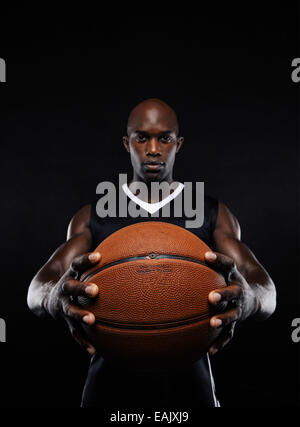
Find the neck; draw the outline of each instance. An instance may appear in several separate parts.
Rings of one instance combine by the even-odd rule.
[[[163,179],[157,181],[147,180],[144,179],[136,173],[136,171],[133,172],[133,177],[129,184],[136,182],[144,182],[147,186],[149,190],[151,187],[151,183],[154,182],[167,182],[168,184],[172,184],[170,183],[174,182],[173,177],[173,173],[171,172]]]
[[[151,195],[151,183],[154,182],[166,182],[170,184],[174,182],[173,178],[172,173],[167,176],[164,180],[158,181],[149,181],[142,179],[139,175],[134,172],[132,180],[128,183],[128,186],[133,194],[138,197],[142,200],[149,203],[155,203],[161,201],[163,197],[164,198],[167,196],[161,193],[163,192],[159,190],[159,194],[155,194]],[[138,187],[138,182],[142,182],[147,185],[148,192],[147,190],[147,195],[145,195],[141,193],[139,188]],[[169,192],[171,193],[176,189],[178,184]],[[147,199],[146,201],[146,196],[147,196],[148,201]]]

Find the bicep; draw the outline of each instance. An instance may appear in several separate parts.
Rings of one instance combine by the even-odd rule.
[[[228,256],[234,260],[239,271],[245,276],[254,271],[255,270],[264,270],[263,268],[255,256],[245,243],[241,242],[241,231],[239,223],[235,217],[223,203],[220,203],[216,227],[213,235],[214,247],[216,251]]]
[[[92,243],[92,239],[89,224],[90,207],[86,206],[79,211],[72,219],[69,224],[67,232],[67,239],[52,255],[43,267],[40,272],[46,271],[50,271],[57,274],[59,276],[63,275],[70,265],[74,258],[87,252],[91,251]]]

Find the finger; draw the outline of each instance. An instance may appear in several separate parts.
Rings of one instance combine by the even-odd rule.
[[[66,321],[69,327],[71,333],[73,337],[90,355],[94,355],[96,353],[96,349],[95,348],[90,342],[86,336],[84,332],[77,323],[66,317]]]
[[[240,285],[236,285],[234,284],[221,289],[216,289],[213,291],[209,293],[208,298],[209,302],[213,304],[217,305],[224,301],[228,302],[234,299],[235,300],[239,300],[242,296],[243,291]]]
[[[99,289],[97,285],[92,283],[85,284],[74,279],[67,279],[62,283],[61,288],[61,294],[67,296],[71,296],[75,297],[82,296],[96,297],[99,293]]]
[[[226,326],[231,324],[239,320],[241,316],[241,310],[239,306],[232,308],[231,309],[210,318],[210,326],[214,328],[226,327]]]
[[[64,315],[65,316],[76,321],[86,323],[84,324],[92,325],[94,324],[96,319],[95,318],[94,314],[88,311],[82,309],[70,303],[69,299],[65,298],[62,301],[62,311]]]
[[[225,328],[223,330],[217,339],[211,347],[210,346],[209,353],[211,355],[213,355],[223,348],[232,340],[234,333],[236,323],[232,323],[234,324],[229,325]]]
[[[235,263],[233,259],[225,255],[216,252],[209,251],[205,253],[205,259],[210,265],[212,267],[217,270],[221,272],[227,277],[230,271],[234,269],[235,267]]]
[[[99,252],[94,252],[90,253],[87,253],[78,257],[74,258],[69,269],[69,272],[71,276],[77,278],[85,271],[92,267],[98,262],[100,261],[101,255]]]

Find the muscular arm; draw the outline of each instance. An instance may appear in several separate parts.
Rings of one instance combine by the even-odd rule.
[[[233,336],[236,324],[249,318],[259,320],[267,319],[274,311],[276,306],[276,292],[274,284],[269,275],[250,250],[241,240],[241,235],[239,223],[224,204],[219,203],[219,210],[213,237],[215,252],[207,252],[205,255],[206,261],[212,265],[216,269],[222,272],[227,282],[227,287],[210,292],[208,298],[209,302],[215,306],[216,314],[210,318],[210,325],[214,328],[222,328],[219,336],[208,352],[213,355],[229,343]]]
[[[45,264],[34,277],[29,287],[27,300],[29,308],[38,316],[47,316],[47,312],[45,309],[45,302],[50,292],[53,287],[68,269],[73,259],[78,256],[90,251],[92,242],[90,228],[89,229],[90,205],[87,205],[78,211],[78,212],[72,219],[69,225],[67,235],[67,241],[59,247]]]
[[[219,209],[216,226],[213,237],[216,251],[233,259],[238,270],[245,279],[252,290],[255,298],[251,307],[245,307],[246,313],[246,317],[252,317],[256,319],[261,320],[268,318],[274,312],[276,304],[276,292],[274,284],[269,275],[250,250],[241,240],[241,233],[239,224],[237,220],[223,203],[219,203]]]

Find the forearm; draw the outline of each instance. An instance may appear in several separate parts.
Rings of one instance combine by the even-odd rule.
[[[256,258],[249,248],[237,238],[228,237],[228,235],[223,233],[219,233],[217,242],[215,244],[216,250],[230,257],[235,263],[238,270],[244,278],[249,286],[249,289],[244,289],[245,293],[245,301],[244,314],[245,318],[251,317],[256,320],[265,320],[273,313],[276,307],[276,291],[274,283],[268,273]]]
[[[79,233],[71,237],[57,249],[44,266],[40,270],[32,280],[28,290],[27,301],[30,310],[39,317],[43,317],[48,315],[48,312],[45,308],[47,301],[47,299],[51,291],[56,284],[65,273],[69,267],[73,259],[77,256],[86,252],[90,249],[90,243],[89,234],[88,236],[83,233]]]
[[[49,315],[45,308],[45,304],[50,293],[53,288],[61,277],[57,272],[52,271],[47,273],[38,273],[32,280],[28,290],[27,298],[27,302],[28,306],[33,313],[39,317],[48,317]]]
[[[271,316],[275,310],[276,306],[276,289],[274,284],[268,273],[261,269],[258,269],[245,274],[244,275],[245,279],[246,279],[253,294],[254,300],[255,301],[253,309],[251,316],[254,320],[264,320]]]

